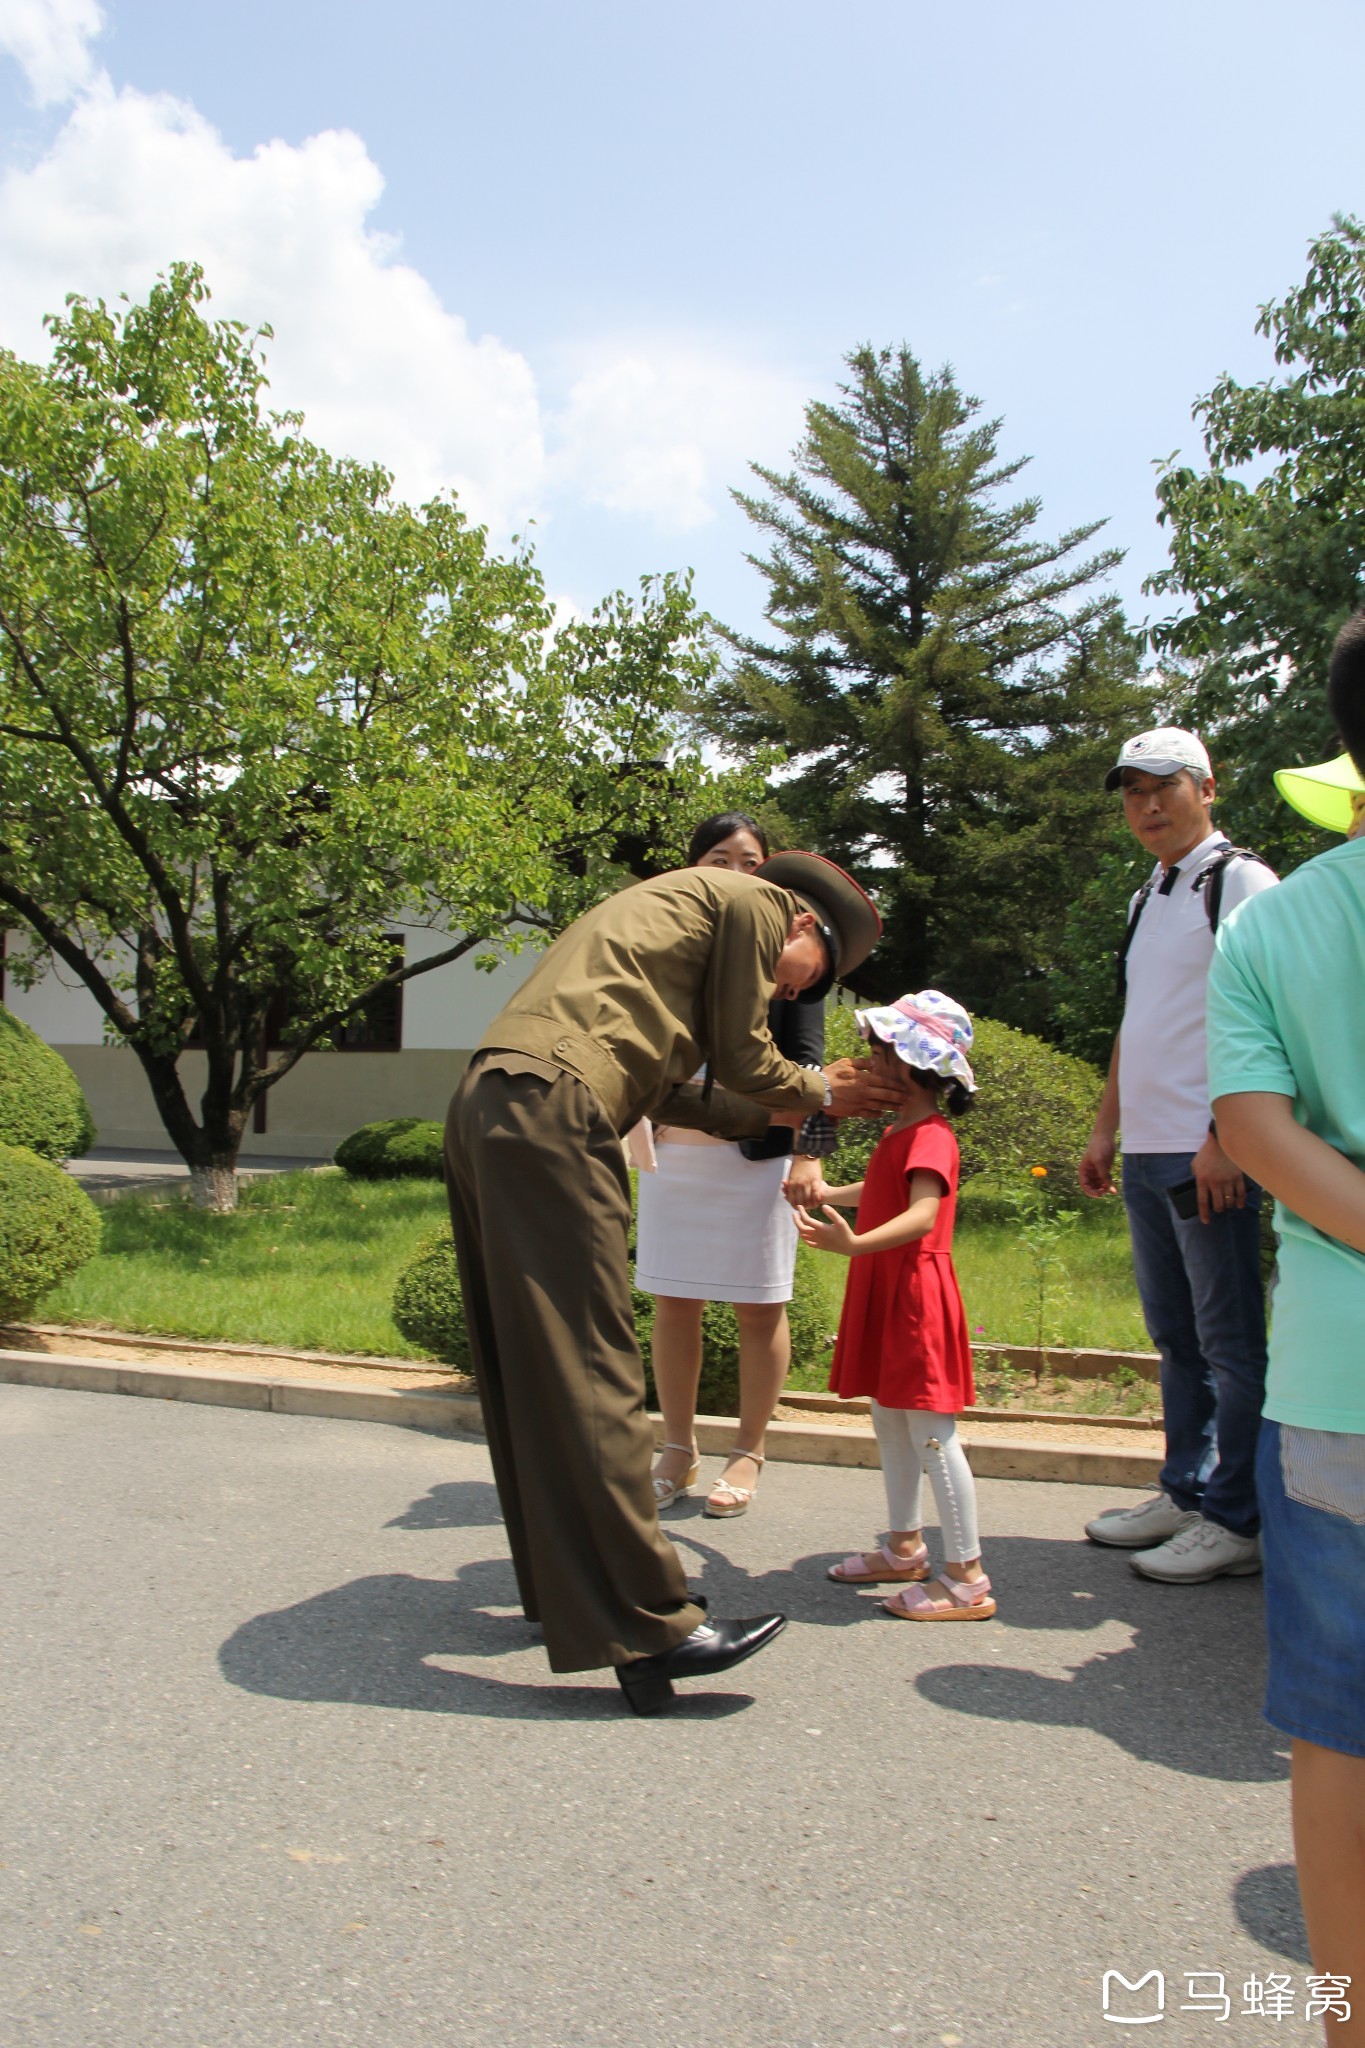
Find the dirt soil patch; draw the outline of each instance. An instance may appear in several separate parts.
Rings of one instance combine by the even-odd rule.
[[[475,1394],[473,1378],[435,1365],[233,1345],[182,1343],[136,1335],[50,1325],[0,1327],[0,1348],[145,1365],[189,1373],[229,1372],[344,1386]],[[1134,1452],[1165,1452],[1160,1428],[1094,1419],[996,1410],[987,1418],[965,1415],[958,1426],[964,1442],[1022,1441]],[[775,1420],[806,1425],[817,1423],[866,1434],[872,1430],[867,1409],[836,1403],[816,1408],[808,1401],[800,1405],[780,1403]]]
[[[226,1345],[184,1344],[54,1326],[10,1326],[0,1329],[0,1349],[34,1351],[59,1356],[100,1359],[193,1372],[236,1372],[265,1378],[303,1380],[340,1385],[383,1387],[407,1391],[441,1391],[457,1394],[475,1392],[472,1378],[439,1366],[391,1360],[344,1359],[334,1356]]]

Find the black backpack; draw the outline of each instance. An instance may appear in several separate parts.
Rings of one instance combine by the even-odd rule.
[[[1250,860],[1268,868],[1270,864],[1252,850],[1229,845],[1202,869],[1192,885],[1195,893],[1201,893],[1211,933],[1217,933],[1226,869],[1235,860]],[[1143,884],[1135,899],[1121,944],[1115,953],[1117,994],[1121,1004],[1126,998],[1126,961],[1141,914],[1155,886],[1155,877],[1151,877]]]

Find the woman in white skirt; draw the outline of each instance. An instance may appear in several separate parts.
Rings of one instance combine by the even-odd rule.
[[[791,1363],[787,1305],[792,1293],[797,1237],[784,1187],[789,1171],[811,1199],[822,1175],[820,1161],[802,1148],[819,1141],[805,1129],[795,1137],[787,1128],[739,1145],[686,1129],[655,1128],[657,1172],[639,1174],[636,1285],[657,1299],[651,1354],[666,1438],[653,1475],[659,1507],[692,1492],[699,1470],[693,1431],[702,1354],[702,1314],[707,1301],[729,1302],[735,1309],[740,1341],[740,1406],[738,1440],[704,1506],[710,1516],[744,1514],[757,1488],[767,1428]],[[701,822],[692,835],[687,862],[752,873],[768,855],[766,836],[751,816],[731,811]],[[823,1065],[824,1002],[773,1002],[768,1023],[781,1052],[799,1065]]]

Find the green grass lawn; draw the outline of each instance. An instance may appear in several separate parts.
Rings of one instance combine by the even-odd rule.
[[[1125,1216],[1120,1201],[1086,1202],[1066,1242],[1063,1266],[1047,1277],[1044,1304],[1044,1333],[1047,1344],[1066,1347],[1150,1352],[1133,1278]],[[1033,1345],[1038,1337],[1037,1293],[1033,1265],[999,1199],[969,1188],[961,1200],[953,1252],[973,1340],[980,1344]],[[803,1250],[800,1256],[811,1261],[824,1290],[832,1331],[837,1325],[847,1269],[845,1260]],[[825,1384],[829,1358],[802,1363],[792,1372],[792,1386],[815,1391]]]
[[[270,1176],[242,1185],[238,1211],[223,1216],[196,1209],[178,1192],[126,1196],[102,1205],[104,1232],[101,1253],[47,1298],[36,1313],[39,1320],[103,1324],[116,1328],[200,1339],[395,1356],[420,1356],[399,1334],[388,1313],[393,1284],[419,1238],[447,1217],[442,1186],[422,1179],[363,1183],[334,1171]]]
[[[443,1190],[429,1181],[362,1182],[328,1171],[268,1177],[243,1185],[239,1210],[225,1217],[194,1209],[184,1194],[131,1195],[103,1205],[104,1239],[100,1254],[42,1303],[38,1318],[203,1339],[398,1356],[419,1356],[400,1336],[388,1314],[394,1281],[421,1236],[446,1218]],[[1123,1350],[1148,1348],[1134,1289],[1122,1208],[1115,1202],[1087,1203],[1066,1246],[1066,1271],[1050,1283],[1047,1337],[1050,1344]],[[998,1206],[969,1192],[962,1204],[955,1254],[975,1341],[1028,1345],[1037,1337],[1030,1261]],[[836,1329],[847,1266],[842,1259],[801,1251],[825,1294],[829,1331]],[[805,1388],[824,1385],[827,1355],[800,1363],[791,1383]]]
[[[1083,1198],[1064,1248],[1062,1270],[1046,1279],[1043,1341],[1067,1347],[1147,1352],[1151,1351],[1134,1282],[1125,1213],[1117,1197],[1098,1201]],[[963,1202],[955,1238],[954,1257],[974,1342],[1031,1345],[1038,1341],[1038,1300],[1032,1261],[1018,1241],[1014,1227],[989,1199],[974,1200],[970,1188]]]

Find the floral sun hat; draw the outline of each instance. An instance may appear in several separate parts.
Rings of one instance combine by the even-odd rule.
[[[876,1037],[893,1046],[900,1058],[910,1066],[961,1081],[968,1090],[975,1092],[976,1082],[966,1054],[974,1039],[972,1023],[962,1007],[938,990],[930,989],[902,997],[892,1006],[855,1011],[855,1020],[863,1038]]]

